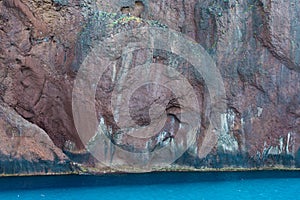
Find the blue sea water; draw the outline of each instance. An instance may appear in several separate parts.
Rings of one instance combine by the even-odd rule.
[[[257,171],[255,172],[191,172],[131,174],[120,174],[96,176],[47,176],[25,177],[12,177],[0,178],[0,200],[27,199],[40,199],[44,200],[57,199],[83,200],[88,199],[111,200],[115,199],[120,200],[125,199],[132,200],[155,199],[181,200],[192,199],[196,200],[233,199],[243,200],[254,199],[277,199],[292,200],[300,199],[300,171]]]

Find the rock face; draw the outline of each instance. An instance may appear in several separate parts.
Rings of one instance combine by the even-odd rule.
[[[112,143],[129,151],[153,151],[162,144],[159,139],[162,135],[164,141],[172,141],[175,132],[183,126],[178,115],[182,108],[173,93],[167,88],[151,86],[142,87],[132,93],[129,105],[130,117],[139,126],[146,126],[150,124],[149,105],[155,103],[165,107],[166,114],[164,130],[148,134],[154,137],[149,140],[141,141],[136,145],[131,144],[130,138],[122,133],[116,121],[115,111],[111,109],[111,99],[116,86],[113,77],[121,77],[126,74],[122,68],[124,64],[130,68],[150,62],[172,66],[190,82],[198,98],[200,119],[196,142],[174,164],[199,168],[246,167],[300,167],[300,157],[300,37],[299,0],[277,2],[261,0],[199,0],[183,1],[167,0],[163,1],[153,0],[97,0],[96,2],[87,0],[28,0],[0,0],[0,128],[2,136],[0,146],[1,152],[1,173],[30,173],[51,171],[55,172],[72,170],[69,165],[70,160],[86,163],[94,162],[84,149],[85,143],[76,131],[72,111],[72,94],[73,84],[82,63],[95,43],[123,31],[139,27],[162,27],[180,32],[190,37],[205,49],[213,59],[222,76],[226,93],[225,102],[226,108],[221,117],[217,140],[208,155],[202,157],[202,147],[205,143],[205,137],[208,133],[210,111],[209,94],[204,78],[197,74],[190,63],[176,55],[164,51],[154,50],[151,58],[145,49],[133,52],[130,57],[124,57],[119,53],[111,49],[111,60],[116,61],[116,65],[106,71],[100,79],[95,97],[95,102],[98,120],[104,123]],[[111,159],[115,157],[114,150],[109,150]],[[126,45],[127,39],[119,43]],[[27,149],[22,149],[24,145],[29,145]],[[157,79],[164,79],[158,75]],[[124,110],[119,110],[120,115]]]
[[[45,132],[37,126],[25,120],[12,109],[5,105],[1,104],[0,107],[0,132],[1,136],[0,159],[1,164],[0,171],[1,174],[31,174],[36,173],[38,174],[72,172],[70,161],[59,148],[55,146],[53,142]]]

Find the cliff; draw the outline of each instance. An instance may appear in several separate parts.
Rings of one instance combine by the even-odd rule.
[[[147,171],[153,168],[187,168],[191,169],[212,168],[275,168],[282,167],[295,169],[300,166],[300,32],[299,1],[233,0],[199,0],[181,1],[167,0],[163,1],[149,0],[136,1],[126,0],[27,0],[0,0],[0,173],[7,174],[29,173],[72,173],[78,171],[77,166],[92,167],[97,171],[107,167],[127,170],[147,166]],[[85,80],[84,67],[89,65],[90,77]],[[151,62],[160,69],[151,68]],[[131,50],[126,48],[139,43]],[[131,78],[134,72],[139,78]],[[166,69],[162,66],[168,66],[174,70]],[[83,79],[88,85],[80,84]],[[131,79],[127,83],[123,77]],[[102,132],[107,136],[104,141]],[[147,30],[142,32],[133,30]]]

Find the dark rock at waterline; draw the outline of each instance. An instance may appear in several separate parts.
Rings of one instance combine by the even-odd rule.
[[[296,159],[296,167],[298,167],[299,169],[300,165],[300,149],[298,149],[298,152],[297,150],[295,161]]]

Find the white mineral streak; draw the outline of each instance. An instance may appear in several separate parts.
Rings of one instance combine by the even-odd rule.
[[[235,114],[232,110],[228,110],[227,113],[221,115],[222,130],[219,136],[218,143],[218,147],[224,151],[225,152],[229,152],[233,153],[238,151],[238,143],[235,139],[233,135],[230,134],[230,128],[231,130],[234,126]]]
[[[263,110],[263,108],[259,107],[257,107],[257,117],[261,117]]]
[[[244,127],[245,129],[245,122],[243,118],[241,118],[241,127],[242,141],[241,149],[243,152],[247,150],[245,148],[246,146],[246,141]]]
[[[286,144],[284,144],[284,138],[282,137],[279,138],[279,144],[276,146],[269,146],[265,141],[264,146],[264,151],[263,149],[264,154],[269,155],[275,155],[284,154],[284,153],[293,155],[295,151],[294,146],[294,136],[293,138],[294,132],[289,132],[286,137]],[[292,149],[292,151],[289,150]]]
[[[289,154],[293,155],[295,152],[295,144],[294,146],[295,142],[295,137],[293,136],[297,135],[293,132],[289,132],[287,136],[286,147],[286,153]],[[291,148],[291,152],[290,150]]]

